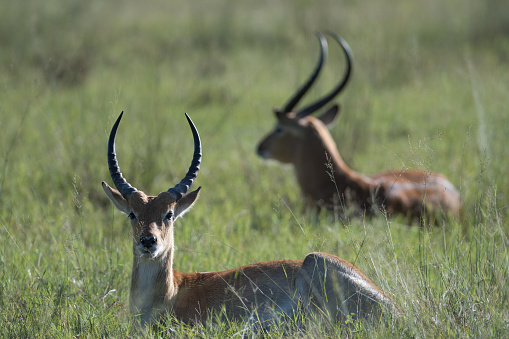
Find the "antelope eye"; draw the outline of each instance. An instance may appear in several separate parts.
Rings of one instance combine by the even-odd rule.
[[[165,219],[170,220],[173,218],[173,211],[169,211],[165,217]]]
[[[136,215],[135,217],[134,213],[131,212],[128,216],[129,219],[132,220],[136,219]]]
[[[283,134],[283,129],[279,126],[278,125],[275,129],[274,133],[279,136]]]

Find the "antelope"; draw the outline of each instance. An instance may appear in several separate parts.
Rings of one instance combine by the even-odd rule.
[[[130,312],[140,317],[140,324],[145,327],[155,323],[168,313],[178,320],[190,324],[206,323],[215,313],[230,320],[243,319],[252,319],[253,327],[265,329],[272,323],[282,321],[301,311],[319,310],[338,320],[344,315],[358,317],[362,319],[373,319],[394,309],[394,302],[355,266],[336,256],[324,253],[310,253],[302,260],[280,260],[255,263],[224,271],[183,273],[173,269],[174,245],[174,222],[185,214],[196,202],[201,188],[188,192],[199,172],[201,161],[201,142],[198,132],[191,119],[186,115],[194,140],[194,154],[187,173],[180,183],[156,196],[150,196],[130,185],[123,177],[116,157],[115,144],[116,133],[123,111],[112,128],[108,143],[108,163],[110,174],[116,189],[102,181],[102,186],[106,194],[116,208],[129,217],[133,236],[133,261],[130,294]]]
[[[327,41],[323,34],[317,33],[320,44],[320,55],[317,65],[307,80],[282,109],[274,108],[277,122],[275,128],[258,145],[256,154],[265,159],[273,159],[284,163],[293,164],[298,183],[307,206],[313,208],[334,210],[339,217],[344,217],[345,210],[344,206],[352,206],[360,214],[371,215],[380,207],[388,216],[399,214],[413,221],[418,220],[423,221],[423,217],[434,218],[440,215],[451,215],[458,216],[462,205],[459,193],[450,181],[442,174],[421,170],[391,170],[376,174],[370,177],[357,173],[345,164],[328,129],[339,115],[339,106],[335,103],[317,118],[310,115],[326,105],[345,88],[352,72],[352,52],[347,42],[334,33],[328,32],[330,36],[339,43],[346,57],[346,69],[341,81],[328,94],[309,105],[298,110],[293,109],[316,80],[324,63],[327,50]]]

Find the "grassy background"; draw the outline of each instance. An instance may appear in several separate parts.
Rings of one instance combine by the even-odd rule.
[[[121,110],[126,111],[117,139],[117,151],[124,174],[134,186],[153,195],[174,185],[185,174],[192,154],[192,138],[183,113],[188,112],[200,131],[204,149],[203,165],[196,184],[204,186],[197,206],[176,224],[176,268],[184,272],[221,270],[263,260],[304,257],[310,251],[328,251],[354,263],[395,299],[403,312],[402,319],[372,328],[314,328],[307,336],[338,335],[340,330],[359,337],[497,337],[509,331],[508,177],[509,153],[507,149],[509,74],[509,2],[500,0],[468,1],[282,1],[150,1],[29,1],[0,3],[0,297],[0,337],[116,337],[137,336],[127,309],[132,255],[128,220],[111,206],[100,186],[101,179],[110,182],[105,155],[108,132]],[[347,164],[366,175],[392,168],[423,168],[444,173],[460,190],[465,202],[464,218],[427,230],[380,218],[340,222],[321,216],[316,223],[304,215],[292,169],[256,158],[255,145],[275,124],[270,108],[282,105],[312,69],[318,50],[313,31],[329,29],[347,39],[355,54],[353,80],[339,99],[343,112],[332,133]],[[242,324],[189,328],[175,324],[161,331],[180,336],[222,337],[240,335]],[[342,71],[343,61],[337,47],[331,43],[326,70],[306,100],[312,100],[329,89]]]

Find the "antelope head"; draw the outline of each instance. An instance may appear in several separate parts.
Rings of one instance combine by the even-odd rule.
[[[155,196],[149,196],[130,185],[123,177],[116,158],[115,145],[116,132],[122,116],[122,112],[115,123],[111,131],[108,143],[108,163],[111,176],[116,189],[102,181],[103,189],[116,208],[127,215],[131,222],[133,230],[133,250],[135,257],[146,259],[171,259],[173,248],[173,224],[175,220],[189,210],[198,197],[200,189],[187,193],[196,178],[199,171],[201,160],[201,145],[199,135],[193,123],[187,114],[186,115],[193,134],[195,147],[192,163],[186,175],[179,184]]]
[[[317,137],[326,133],[327,126],[331,125],[337,117],[339,112],[339,106],[335,104],[325,111],[322,115],[317,118],[312,117],[311,114],[315,112],[327,104],[344,89],[348,82],[352,68],[352,53],[346,41],[334,33],[329,32],[329,34],[339,43],[345,54],[347,62],[347,66],[342,79],[340,83],[327,94],[323,97],[303,108],[295,111],[294,109],[298,103],[313,84],[317,78],[325,62],[327,51],[327,42],[325,38],[322,34],[316,33],[320,43],[320,56],[313,72],[301,88],[292,96],[288,102],[282,109],[274,108],[274,112],[277,121],[274,130],[267,135],[259,144],[257,150],[257,154],[263,158],[268,159],[274,159],[286,163],[294,163],[298,152],[301,152],[300,144],[309,144],[314,138],[318,141]]]

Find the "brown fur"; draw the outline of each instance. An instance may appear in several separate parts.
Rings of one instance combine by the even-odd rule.
[[[373,210],[381,207],[387,211],[389,215],[396,214],[404,215],[413,220],[417,220],[423,217],[433,218],[439,215],[450,215],[458,217],[462,205],[458,191],[454,187],[442,174],[418,170],[393,170],[367,177],[355,172],[345,164],[323,120],[329,122],[338,114],[338,106],[335,105],[319,118],[308,116],[299,118],[293,113],[276,113],[278,121],[275,131],[268,134],[258,145],[258,154],[263,157],[293,164],[299,186],[308,205],[319,206],[338,210],[343,217],[343,205],[353,206],[362,213],[372,214]]]
[[[393,310],[395,306],[390,298],[353,265],[333,255],[322,253],[311,253],[303,260],[283,260],[262,262],[224,271],[200,273],[182,273],[173,269],[174,242],[173,233],[173,222],[190,209],[198,197],[199,190],[188,193],[176,201],[172,194],[164,192],[155,197],[136,191],[126,200],[120,193],[103,182],[103,190],[117,208],[130,216],[133,230],[133,263],[130,302],[131,313],[138,314],[143,325],[152,323],[167,313],[173,314],[175,318],[187,323],[205,322],[212,314],[220,314],[229,319],[249,319],[256,328],[270,326],[272,321],[279,321],[293,316],[296,311],[320,309],[319,314],[328,314],[334,319],[341,319],[345,315],[366,318],[379,317],[384,310]],[[141,243],[140,236],[157,238],[156,246],[146,249]],[[169,212],[174,213],[171,219],[166,218]]]

